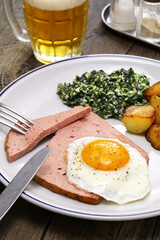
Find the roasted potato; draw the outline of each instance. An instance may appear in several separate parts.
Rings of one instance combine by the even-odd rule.
[[[126,110],[122,118],[122,120],[124,124],[128,131],[138,134],[146,132],[146,130],[150,127],[154,120],[155,116],[155,110],[153,106],[149,105],[144,105],[146,106],[132,106],[126,109]]]
[[[144,96],[149,102],[150,100],[151,96],[155,95],[160,97],[160,81],[154,84],[150,87],[144,92]]]
[[[154,124],[160,124],[160,97],[159,97],[155,95],[153,95],[152,97],[151,95],[150,101],[150,105],[151,105],[155,108],[156,112],[154,122]]]
[[[158,124],[153,124],[149,129],[146,134],[146,138],[151,144],[155,149],[160,150],[160,125]]]

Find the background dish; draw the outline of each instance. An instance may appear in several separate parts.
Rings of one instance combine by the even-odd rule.
[[[122,67],[126,69],[132,67],[137,73],[145,73],[151,80],[151,84],[155,83],[159,78],[160,72],[160,62],[155,60],[133,56],[117,55],[90,55],[63,61],[43,66],[28,73],[15,80],[2,91],[0,95],[1,101],[10,105],[18,109],[32,119],[52,114],[69,109],[68,107],[64,105],[56,94],[57,84],[60,82],[68,82],[73,80],[76,75],[80,75],[86,71],[97,70],[102,69],[108,73],[113,71]],[[152,190],[150,195],[143,200],[120,206],[103,200],[100,205],[94,206],[82,203],[51,192],[32,181],[22,195],[23,198],[32,203],[52,211],[70,216],[95,220],[127,220],[151,217],[160,215],[160,189],[159,185],[160,179],[159,173],[160,163],[159,151],[153,149],[143,136],[137,136],[128,133],[122,123],[118,120],[110,119],[109,122],[128,137],[148,152],[150,159],[149,168]],[[40,148],[48,142],[49,138],[39,144],[34,150],[15,162],[10,164],[7,161],[4,147],[4,143],[8,128],[0,126],[1,135],[0,136],[0,153],[1,159],[0,166],[1,180],[6,186],[18,171],[31,156]]]

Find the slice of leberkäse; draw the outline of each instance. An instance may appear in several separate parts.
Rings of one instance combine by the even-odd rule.
[[[149,158],[147,153],[142,149],[117,130],[106,121],[95,114],[91,112],[85,117],[69,125],[58,131],[55,135],[51,140],[48,145],[52,149],[50,154],[36,175],[35,179],[38,183],[54,192],[88,203],[93,204],[98,204],[101,198],[94,194],[86,192],[78,188],[69,182],[66,175],[66,166],[65,155],[65,151],[69,144],[79,138],[90,136],[118,139],[124,142],[129,144],[133,147],[137,149],[146,160],[148,162]]]
[[[7,157],[9,162],[12,162],[17,159],[24,155],[28,152],[32,150],[42,139],[51,134],[62,128],[79,119],[82,118],[92,111],[90,107],[86,107],[78,106],[70,110],[49,116],[48,116],[34,120],[32,121],[35,122],[35,126],[32,127],[26,135],[23,135],[13,130],[10,130],[6,138],[5,146],[6,154],[7,152]]]

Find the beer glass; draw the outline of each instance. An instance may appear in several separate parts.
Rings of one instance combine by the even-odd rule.
[[[52,62],[69,58],[73,57],[80,56],[82,52],[82,44],[84,40],[87,26],[89,4],[89,0],[26,0],[22,0],[24,17],[26,26],[26,30],[21,28],[21,27],[13,12],[12,0],[3,0],[4,8],[6,15],[8,21],[11,27],[16,38],[21,41],[26,42],[30,41],[32,46],[33,52],[36,58],[41,62],[46,64]]]

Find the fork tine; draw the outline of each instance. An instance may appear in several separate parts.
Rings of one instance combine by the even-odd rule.
[[[0,118],[1,117],[9,122],[16,124],[18,126],[27,132],[28,132],[28,129],[21,124],[19,123],[15,120],[10,118],[11,119],[8,118],[4,115],[0,114]],[[29,126],[30,128],[32,127],[30,126]]]
[[[10,117],[17,120],[21,123],[30,128],[32,128],[30,127],[32,126],[27,123],[25,123],[27,122],[22,119],[21,120],[19,116],[14,116],[14,115],[7,112],[1,109],[0,112],[1,112]],[[8,118],[3,115],[0,114],[1,117],[3,117],[8,120]],[[12,120],[13,122],[17,124],[18,126],[17,122],[16,122]],[[10,120],[11,122],[11,119],[9,119]]]
[[[24,135],[26,135],[27,132],[26,132],[15,126],[15,125],[5,121],[2,119],[0,119],[0,123],[1,123],[11,128]]]
[[[17,115],[21,118],[25,120],[31,124],[34,125],[36,124],[32,121],[28,119],[23,115],[16,110],[3,103],[0,102],[0,107],[4,108],[8,110],[16,115]],[[27,126],[26,122],[22,122],[25,123]]]
[[[26,133],[30,130],[27,128],[31,128],[33,124],[34,125],[36,124],[32,121],[28,119],[23,115],[16,110],[9,106],[5,104],[0,102],[0,123],[1,123],[17,131],[18,132],[23,134],[26,135]]]

